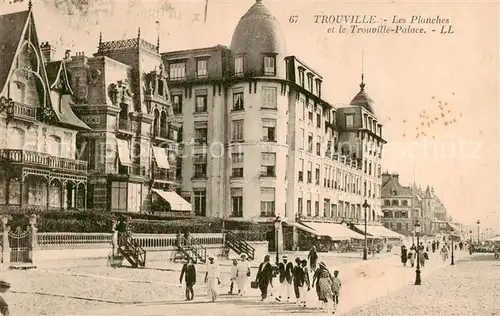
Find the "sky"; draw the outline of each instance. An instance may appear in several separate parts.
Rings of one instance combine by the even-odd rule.
[[[330,104],[348,104],[358,91],[362,69],[365,76],[366,90],[375,102],[375,112],[383,125],[383,136],[388,142],[384,150],[383,170],[399,173],[402,184],[409,184],[414,181],[424,187],[431,185],[454,219],[465,224],[472,224],[480,219],[482,227],[500,229],[499,104],[499,27],[498,23],[499,7],[494,2],[408,1],[296,1],[262,0],[281,24],[286,39],[287,55],[295,55],[324,76],[323,91]],[[34,2],[35,20],[41,41],[48,41],[57,48],[59,58],[64,54],[64,50],[83,51],[89,56],[96,52],[100,31],[104,41],[136,37],[139,26],[143,38],[155,44],[159,32],[162,51],[204,47],[219,44],[229,46],[232,34],[240,18],[254,2],[253,0],[208,0],[207,23],[203,23],[205,0],[169,1],[41,0]],[[455,33],[443,35],[430,31],[426,34],[328,34],[327,29],[340,24],[314,24],[314,15],[358,15],[372,15],[392,21],[394,16],[410,19],[412,15],[447,18]],[[12,4],[0,0],[0,12],[12,12],[27,8],[27,2]],[[298,15],[297,23],[289,23],[291,15]]]

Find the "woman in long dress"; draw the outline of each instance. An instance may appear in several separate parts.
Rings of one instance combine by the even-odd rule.
[[[319,269],[316,270],[313,277],[312,286],[316,285],[317,292],[320,302],[322,302],[322,306],[326,306],[326,312],[331,314],[333,311],[333,303],[332,278],[330,273],[326,267],[326,264],[323,262],[319,262]]]
[[[211,302],[216,302],[216,301],[218,297],[218,287],[220,283],[219,274],[219,267],[214,261],[214,256],[211,255],[207,258],[209,259],[209,263],[207,266],[207,271],[205,277],[205,282],[207,285],[208,296],[211,297]]]
[[[237,268],[237,279],[238,287],[239,291],[238,292],[240,296],[243,296],[246,292],[246,286],[248,279],[250,275],[250,271],[249,262],[246,260],[247,258],[246,254],[242,254],[241,257],[241,261],[238,263]]]

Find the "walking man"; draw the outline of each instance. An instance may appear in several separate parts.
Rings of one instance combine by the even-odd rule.
[[[295,261],[296,265],[293,269],[293,284],[295,295],[297,305],[298,303],[299,305],[300,297],[300,287],[302,286],[303,280],[303,274],[304,272],[301,265],[301,259],[297,257]]]
[[[182,283],[183,276],[186,284],[185,296],[186,294],[186,301],[190,301],[193,300],[194,296],[194,291],[193,287],[196,282],[196,269],[193,263],[192,259],[188,259],[186,263],[183,265],[180,276],[180,280],[181,285]]]
[[[278,292],[279,294],[276,300],[281,301],[284,294],[287,298],[286,301],[290,301],[293,294],[293,289],[292,285],[293,273],[292,275],[293,267],[293,263],[289,262],[287,256],[283,256],[283,262],[279,264],[279,278],[280,288]]]
[[[259,266],[255,281],[258,283],[259,288],[261,292],[261,301],[265,300],[267,296],[268,288],[270,284],[272,279],[273,269],[272,265],[270,263],[270,259],[269,255],[264,256],[264,260]]]
[[[315,271],[318,258],[318,257],[315,245],[314,247],[313,245],[308,255],[308,259],[310,263],[310,268],[313,274]]]

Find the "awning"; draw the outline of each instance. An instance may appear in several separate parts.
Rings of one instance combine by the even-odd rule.
[[[364,239],[363,235],[357,233],[343,225],[339,224],[331,223],[326,223],[306,222],[304,224],[316,231],[318,235],[325,236],[332,238],[332,240],[339,240],[360,239]]]
[[[382,226],[371,225],[367,225],[367,234],[377,237],[386,238],[400,238],[403,236],[399,234]],[[364,232],[364,225],[355,225],[356,229],[357,229],[362,232]]]
[[[170,164],[169,166],[168,157],[165,148],[164,148],[153,146],[153,151],[154,157],[156,161],[157,166],[162,169],[170,169]]]
[[[152,189],[153,192],[157,194],[164,200],[169,203],[172,211],[192,211],[192,205],[174,191],[165,191],[157,189]]]
[[[296,222],[284,222],[288,225],[304,231],[315,235],[319,235],[319,233],[313,229],[310,228],[306,226]]]
[[[128,141],[116,138],[117,145],[118,155],[120,162],[121,165],[130,165],[132,164],[129,145]]]

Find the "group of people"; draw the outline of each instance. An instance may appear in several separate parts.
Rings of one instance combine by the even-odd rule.
[[[418,245],[418,250],[414,243],[409,249],[404,245],[401,246],[401,261],[405,267],[409,261],[411,267],[414,267],[416,260],[419,260],[420,266],[424,267],[426,262],[429,258],[429,245],[424,246],[422,242]],[[451,251],[451,247],[446,242],[440,247],[440,240],[436,240],[431,242],[430,245],[433,253],[439,250],[443,262],[447,261],[449,257],[449,252]],[[455,244],[455,250],[464,250],[464,245],[462,241],[458,242],[460,243]]]
[[[296,258],[294,263],[288,260],[287,256],[283,256],[280,261],[275,264],[271,263],[269,254],[265,256],[263,261],[259,266],[254,281],[249,282],[252,288],[258,288],[261,293],[261,300],[263,301],[269,296],[273,296],[277,302],[293,302],[302,307],[307,307],[307,294],[312,288],[316,290],[316,295],[319,302],[319,307],[329,313],[334,313],[339,302],[339,295],[341,284],[338,269],[331,273],[324,262],[317,264],[318,256],[314,246],[306,259]],[[239,260],[234,258],[230,273],[229,294],[243,296],[247,293],[248,282],[252,276],[250,266],[246,255],[242,254]],[[214,256],[210,255],[208,259],[207,270],[205,277],[208,294],[212,302],[216,302],[219,296],[220,276],[219,266],[215,261]],[[183,265],[180,276],[180,283],[185,282],[186,287],[185,291],[186,301],[191,301],[195,297],[193,288],[196,283],[196,269],[193,261],[189,260]]]

